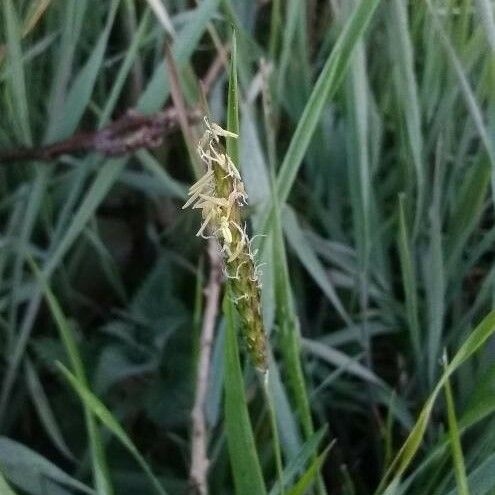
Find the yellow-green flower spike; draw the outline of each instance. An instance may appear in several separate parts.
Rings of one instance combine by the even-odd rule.
[[[262,321],[259,273],[259,267],[256,266],[250,240],[246,232],[246,227],[241,218],[241,208],[247,204],[247,195],[239,172],[232,160],[226,153],[221,139],[227,137],[237,138],[236,134],[223,129],[215,123],[209,123],[205,118],[206,130],[198,146],[198,153],[206,167],[206,172],[189,190],[189,198],[183,208],[191,206],[202,210],[202,224],[196,235],[206,237],[204,232],[218,240],[223,258],[225,276],[229,279],[234,300],[242,322],[242,331],[248,352],[255,367],[264,373],[267,369],[265,334]]]

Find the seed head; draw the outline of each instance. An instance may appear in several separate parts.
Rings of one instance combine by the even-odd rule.
[[[196,236],[214,237],[218,240],[222,254],[225,275],[229,279],[233,296],[233,301],[237,308],[242,321],[242,331],[248,352],[254,365],[264,373],[267,369],[265,333],[262,325],[259,271],[259,266],[256,266],[250,240],[246,232],[247,228],[241,217],[241,208],[247,204],[247,195],[238,169],[226,152],[220,139],[227,137],[237,138],[237,135],[220,127],[215,123],[211,123],[205,118],[206,130],[198,145],[198,153],[206,168],[206,172],[189,190],[189,199],[182,208],[191,207],[202,211],[202,223]]]

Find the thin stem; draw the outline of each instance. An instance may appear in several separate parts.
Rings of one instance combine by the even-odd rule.
[[[281,495],[285,495],[285,490],[283,472],[283,464],[277,425],[276,411],[272,393],[270,386],[270,374],[268,370],[264,375],[259,375],[263,385],[263,389],[269,414],[271,426],[275,456],[278,480]]]
[[[208,252],[210,263],[210,272],[208,284],[205,290],[206,298],[206,303],[200,340],[199,359],[196,382],[196,392],[194,405],[192,411],[192,429],[191,452],[190,482],[193,493],[200,495],[208,495],[207,477],[209,462],[207,455],[207,428],[205,414],[205,406],[208,387],[210,366],[214,333],[220,298],[222,275],[221,262],[216,241],[212,239],[208,244]]]

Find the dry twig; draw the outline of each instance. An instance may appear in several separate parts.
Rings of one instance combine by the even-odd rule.
[[[219,304],[222,279],[222,264],[216,240],[210,239],[208,243],[208,252],[210,264],[210,271],[208,284],[205,290],[206,304],[201,333],[199,359],[197,371],[195,402],[192,411],[192,431],[191,454],[190,481],[192,493],[199,495],[208,495],[207,476],[209,464],[207,454],[207,431],[205,413],[206,394],[208,390],[211,355],[215,327]]]
[[[178,126],[178,113],[175,107],[170,107],[150,115],[143,115],[131,110],[106,127],[96,131],[79,133],[67,139],[50,145],[31,148],[19,148],[0,152],[0,165],[6,165],[11,161],[34,160],[44,161],[51,160],[63,154],[85,151],[95,151],[111,156],[125,154],[141,148],[152,148],[160,145],[164,136],[176,130]],[[188,118],[192,121],[198,120],[200,114],[195,111],[188,114]]]

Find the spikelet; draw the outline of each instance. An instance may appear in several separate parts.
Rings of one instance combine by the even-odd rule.
[[[215,237],[220,244],[224,266],[224,272],[231,284],[231,291],[242,322],[242,332],[250,358],[256,368],[263,372],[267,370],[265,335],[262,322],[260,293],[259,266],[256,266],[250,240],[246,231],[246,226],[241,217],[241,208],[247,204],[247,195],[240,174],[232,160],[226,153],[221,140],[226,137],[238,138],[236,134],[223,129],[215,123],[211,123],[205,118],[206,130],[198,145],[198,153],[206,167],[206,172],[189,190],[189,199],[182,208],[191,207],[202,211],[202,224],[196,235],[204,237]]]

